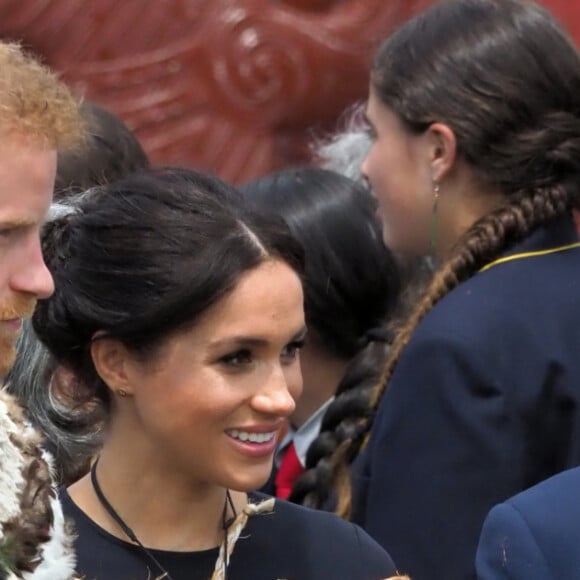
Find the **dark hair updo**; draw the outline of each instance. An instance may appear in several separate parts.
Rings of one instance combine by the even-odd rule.
[[[300,275],[303,267],[302,249],[292,237],[283,222],[247,213],[236,201],[239,197],[235,190],[216,178],[191,171],[168,170],[131,176],[120,182],[89,190],[75,201],[75,212],[48,223],[43,236],[43,247],[47,264],[55,280],[55,292],[51,298],[39,302],[33,318],[34,329],[59,364],[73,371],[89,399],[93,397],[107,409],[110,402],[108,390],[96,372],[90,353],[90,345],[96,332],[117,339],[137,355],[149,356],[171,335],[192,325],[205,310],[234,288],[241,275],[268,260],[282,260]]]

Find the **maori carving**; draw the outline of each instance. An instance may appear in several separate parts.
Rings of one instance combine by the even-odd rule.
[[[115,111],[135,130],[154,162],[161,164],[183,164],[207,170],[239,183],[279,167],[307,159],[307,144],[313,132],[329,128],[347,105],[366,96],[370,58],[380,40],[409,15],[431,3],[427,0],[158,0],[113,0],[2,0],[0,7],[0,32],[4,38],[20,39],[45,58],[79,93]],[[566,0],[554,0],[561,16],[576,9]]]

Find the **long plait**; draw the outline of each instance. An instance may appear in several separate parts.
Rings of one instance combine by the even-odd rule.
[[[342,442],[331,458],[334,472],[333,485],[338,494],[336,513],[345,518],[350,517],[351,505],[349,466],[359,453],[371,430],[373,417],[386,390],[400,357],[419,323],[439,301],[461,283],[477,273],[480,269],[497,257],[500,253],[525,237],[534,229],[566,214],[572,206],[577,189],[576,183],[570,182],[535,190],[532,194],[524,192],[512,195],[508,203],[479,220],[471,227],[457,244],[450,257],[434,276],[424,295],[412,312],[407,321],[398,332],[386,363],[370,399],[371,412],[361,420],[361,427],[357,437]]]
[[[288,501],[312,508],[321,508],[328,498],[335,472],[334,453],[344,442],[357,437],[362,429],[361,419],[368,417],[373,390],[386,361],[390,340],[389,332],[383,331],[383,336],[374,335],[349,364],[337,389],[336,395],[323,417],[319,434],[309,447],[306,458],[306,471],[295,481]]]

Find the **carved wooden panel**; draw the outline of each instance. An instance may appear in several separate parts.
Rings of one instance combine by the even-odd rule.
[[[20,39],[45,57],[76,90],[116,112],[134,129],[155,163],[185,164],[215,172],[236,183],[305,158],[311,130],[330,126],[346,105],[367,95],[368,63],[380,39],[410,14],[428,4],[429,0],[122,0],[0,0],[0,35]],[[569,0],[551,0],[562,17],[578,11]]]

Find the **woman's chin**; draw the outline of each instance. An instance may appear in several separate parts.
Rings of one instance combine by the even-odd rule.
[[[230,479],[230,482],[225,487],[231,490],[246,493],[252,492],[261,489],[268,481],[271,475],[271,463],[268,469],[262,469],[248,470],[248,473],[242,475],[238,474]]]

